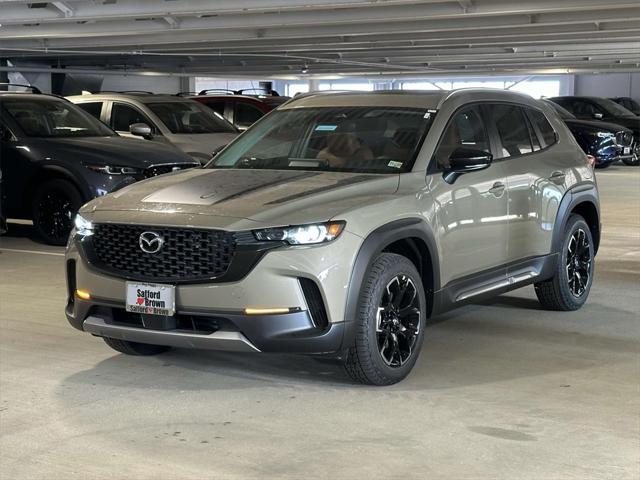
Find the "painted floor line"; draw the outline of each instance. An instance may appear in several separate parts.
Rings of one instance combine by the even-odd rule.
[[[55,252],[51,252],[32,250],[16,249],[8,248],[4,248],[0,247],[0,251],[14,252],[21,253],[29,253],[45,255],[60,256],[64,256],[64,253]]]

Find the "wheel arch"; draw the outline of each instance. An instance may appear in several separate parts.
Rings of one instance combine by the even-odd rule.
[[[25,189],[23,204],[26,205],[30,213],[30,208],[37,188],[46,182],[57,179],[69,181],[80,193],[85,202],[91,199],[89,191],[84,182],[79,181],[77,177],[67,169],[58,165],[43,165],[29,180]]]
[[[571,214],[579,214],[584,218],[591,232],[594,243],[594,252],[597,253],[599,247],[601,231],[599,200],[597,189],[595,185],[591,183],[577,185],[566,192],[560,204],[554,228],[552,246],[552,253],[560,252],[563,239],[563,234],[568,220]]]
[[[371,266],[373,259],[382,252],[396,253],[407,257],[416,267],[422,278],[428,303],[429,315],[433,309],[434,294],[440,287],[440,273],[435,238],[431,229],[422,219],[414,218],[408,218],[391,222],[377,228],[366,237],[357,254],[348,287],[345,314],[345,337],[342,345],[351,345],[353,329],[357,315],[357,309],[363,282]]]

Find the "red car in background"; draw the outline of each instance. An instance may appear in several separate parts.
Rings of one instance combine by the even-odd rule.
[[[245,130],[267,113],[288,101],[291,97],[281,96],[273,90],[268,91],[260,89],[229,90],[213,89],[207,89],[195,94],[191,92],[183,92],[177,95],[186,97],[207,105],[241,130]]]

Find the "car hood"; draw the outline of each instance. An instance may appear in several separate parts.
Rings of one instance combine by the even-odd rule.
[[[595,120],[566,119],[564,118],[564,122],[570,127],[585,128],[593,130],[614,132],[616,133],[620,131],[629,131],[629,129],[620,124],[614,123]]]
[[[139,168],[145,168],[151,165],[174,163],[193,163],[193,159],[178,150],[168,146],[155,145],[150,142],[140,142],[139,140],[116,136],[108,137],[86,137],[33,139],[28,143],[31,149],[53,160],[67,160],[72,159],[87,164],[105,165],[106,164]]]
[[[636,136],[637,135],[640,134],[640,117],[612,117],[607,119],[609,122],[623,126],[632,130]]]
[[[212,133],[210,134],[170,134],[171,143],[182,151],[188,154],[198,153],[206,156],[209,161],[214,151],[232,141],[239,133]]]
[[[145,213],[149,224],[160,219],[164,224],[170,215],[185,214],[191,216],[206,216],[222,218],[246,219],[266,225],[297,224],[328,220],[351,208],[379,200],[381,195],[391,195],[398,190],[399,175],[388,175],[330,172],[268,170],[212,169],[194,169],[166,175],[139,182],[106,196],[94,200],[83,207],[82,212],[132,212],[130,218],[136,222],[146,222]],[[115,215],[119,219],[126,219],[127,215]],[[215,226],[223,226],[224,222],[214,222]],[[99,215],[106,220],[110,215]],[[196,223],[206,222],[201,219]]]

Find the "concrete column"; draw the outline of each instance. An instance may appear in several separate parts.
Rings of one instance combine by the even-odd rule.
[[[319,80],[314,78],[310,78],[309,77],[308,82],[309,91],[315,91],[319,90]]]

